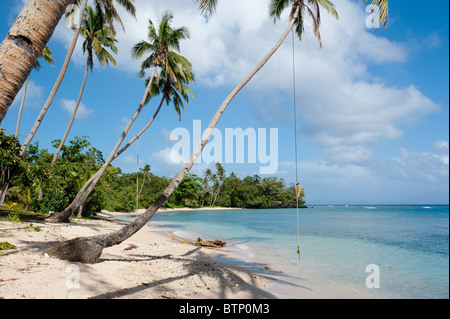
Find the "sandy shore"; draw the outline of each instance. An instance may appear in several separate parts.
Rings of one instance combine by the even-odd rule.
[[[115,298],[150,299],[244,299],[301,298],[364,298],[368,297],[353,291],[336,286],[324,285],[308,278],[294,283],[282,275],[278,276],[264,265],[239,266],[221,262],[229,257],[225,250],[187,245],[174,240],[164,231],[150,227],[145,227],[136,234],[121,244],[104,250],[99,263],[91,265],[77,263],[73,264],[43,255],[42,251],[58,242],[82,236],[91,236],[110,232],[120,229],[126,223],[114,219],[119,213],[102,212],[96,220],[76,220],[68,225],[37,222],[30,223],[0,221],[0,242],[8,242],[16,246],[14,250],[0,251],[0,298],[15,299],[43,299],[56,298],[60,299]]]
[[[111,232],[122,227],[123,222],[110,220],[76,220],[73,224],[64,225],[33,222],[33,226],[29,227],[31,223],[15,222],[0,222],[0,242],[8,242],[16,246],[14,250],[0,251],[0,298],[25,298],[29,299],[56,298],[62,299],[73,298],[106,298],[161,299],[235,298],[240,299],[273,298],[270,294],[262,290],[272,282],[270,277],[253,273],[241,268],[211,260],[221,254],[219,249],[203,248],[186,245],[173,240],[167,235],[150,227],[145,227],[131,238],[119,245],[104,250],[100,262],[94,265],[74,264],[41,255],[42,250],[50,247],[57,242],[81,236],[88,236]],[[33,230],[36,226],[40,227],[41,232]],[[104,214],[104,217],[112,216],[114,214]]]

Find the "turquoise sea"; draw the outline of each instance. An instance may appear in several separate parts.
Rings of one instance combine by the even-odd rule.
[[[330,282],[356,290],[377,298],[449,298],[449,206],[316,206],[299,210],[301,257],[300,264],[297,253],[297,209],[191,211],[185,212],[157,213],[150,222],[151,226],[169,229],[177,236],[194,240],[199,236],[209,240],[218,239],[227,241],[227,249],[231,250],[236,257],[224,261],[234,262],[266,264],[272,270],[280,270],[293,277],[299,275],[299,269],[305,269],[324,282]],[[376,265],[379,270],[379,288],[367,289],[366,278],[373,273],[365,268],[370,265]]]

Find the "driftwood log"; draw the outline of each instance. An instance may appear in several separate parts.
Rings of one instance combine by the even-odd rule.
[[[195,243],[192,243],[173,236],[169,235],[172,239],[179,241],[185,244],[192,245],[200,247],[207,247],[220,248],[226,245],[226,243],[225,241],[221,241],[216,239],[215,241],[205,241],[201,238],[199,237],[196,241]]]
[[[225,246],[226,244],[226,242],[225,241],[221,241],[216,239],[215,241],[207,241],[201,240],[203,239],[199,237],[195,243],[194,242],[194,246],[209,247],[219,248]]]

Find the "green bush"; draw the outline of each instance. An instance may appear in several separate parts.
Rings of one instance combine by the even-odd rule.
[[[37,211],[43,213],[49,213],[50,211],[59,212],[63,210],[68,206],[69,202],[69,198],[62,193],[57,191],[50,191],[44,195],[41,201],[34,200],[33,204],[33,208]]]

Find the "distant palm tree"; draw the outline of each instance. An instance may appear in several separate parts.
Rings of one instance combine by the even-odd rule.
[[[69,124],[52,161],[52,168],[55,163],[64,145],[75,120],[85,87],[89,70],[93,71],[94,61],[94,54],[103,68],[110,63],[116,66],[116,61],[112,55],[108,52],[107,48],[116,54],[118,50],[115,44],[117,41],[115,37],[115,31],[105,25],[106,20],[104,18],[102,12],[96,12],[92,7],[87,6],[81,28],[81,35],[85,40],[82,45],[83,53],[87,55],[87,59],[84,77],[78,99],[72,114]]]
[[[78,193],[70,205],[63,211],[58,214],[51,217],[47,220],[57,222],[70,222],[70,217],[77,207],[85,201],[95,186],[106,169],[115,158],[117,158],[116,154],[123,141],[127,135],[132,125],[140,114],[144,106],[148,102],[148,98],[155,76],[159,78],[159,69],[163,78],[170,79],[169,81],[175,81],[174,86],[178,84],[177,92],[183,92],[182,84],[190,82],[189,76],[193,76],[192,72],[187,68],[190,64],[175,51],[179,51],[180,47],[179,44],[181,40],[189,38],[189,33],[185,27],[175,29],[171,27],[173,16],[166,12],[163,15],[157,31],[152,21],[149,19],[149,38],[150,42],[142,41],[135,45],[132,51],[132,55],[136,58],[142,57],[147,52],[151,54],[143,61],[141,68],[140,75],[144,77],[146,69],[153,68],[152,76],[147,81],[147,87],[138,109],[125,128],[110,155],[102,167],[83,187]],[[181,79],[184,81],[174,80],[176,79]],[[156,113],[151,122],[157,115]]]
[[[224,181],[225,183],[226,177],[226,173],[222,165],[218,162],[216,164],[217,175],[216,173],[216,183],[215,188],[216,186],[216,190],[214,193],[214,198],[210,206],[214,206],[217,199],[223,186]]]
[[[28,85],[28,77],[25,83],[23,91],[23,95],[18,117],[16,128],[15,137],[18,138],[20,129],[20,125],[22,114],[23,109],[26,97]],[[52,57],[52,52],[50,48],[46,47],[45,47],[42,52],[39,58],[41,58],[48,63],[52,65],[55,65],[55,61]],[[41,67],[41,65],[38,58],[35,63],[34,70],[39,71]]]
[[[26,150],[37,132],[45,116],[53,101],[65,75],[80,33],[80,26],[81,26],[88,0],[74,0],[72,5],[67,5],[67,18],[70,18],[70,14],[74,12],[76,7],[80,7],[79,14],[79,18],[73,39],[68,52],[66,58],[59,75],[49,96],[31,130],[21,147],[21,157],[25,154]],[[98,12],[103,12],[112,29],[114,18],[120,22],[122,22],[114,6],[114,1],[112,0],[95,0],[95,6]],[[135,16],[136,12],[134,5],[133,6],[134,0],[115,0],[120,5],[124,7],[131,15]]]
[[[204,172],[204,177],[202,182],[203,188],[201,192],[201,199],[200,204],[202,208],[204,206],[205,196],[208,192],[211,197],[210,192],[209,181],[213,180],[212,179],[212,173],[211,169],[206,169],[205,174]]]

